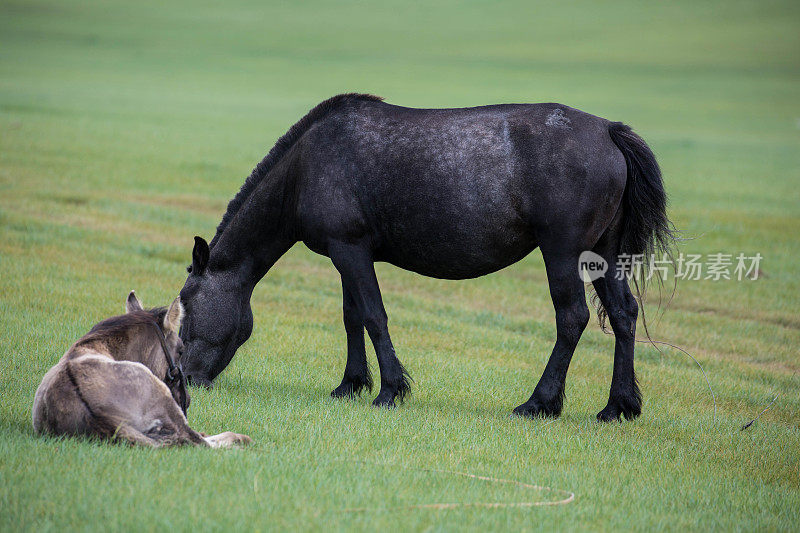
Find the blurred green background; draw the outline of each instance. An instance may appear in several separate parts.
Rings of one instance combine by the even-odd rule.
[[[800,212],[800,8],[798,2],[285,2],[0,2],[0,474],[0,529],[369,529],[406,527],[413,530],[508,529],[794,529],[800,518],[800,388],[798,383]],[[339,381],[346,357],[338,277],[329,262],[298,245],[278,263],[254,293],[255,333],[211,391],[194,390],[189,420],[200,431],[235,430],[253,436],[253,448],[229,452],[184,449],[153,452],[91,442],[37,437],[29,424],[32,396],[44,372],[96,321],[122,311],[125,295],[133,287],[148,305],[166,305],[182,286],[194,234],[211,237],[229,199],[278,137],[316,103],[334,94],[353,91],[379,94],[391,103],[415,107],[458,107],[493,103],[555,101],[634,126],[659,156],[671,200],[670,215],[686,237],[683,253],[762,253],[762,277],[756,281],[683,281],[659,322],[650,323],[653,337],[686,347],[703,364],[716,394],[718,414],[696,364],[678,352],[637,345],[637,370],[645,398],[643,418],[619,425],[597,425],[593,416],[606,404],[614,342],[591,323],[572,362],[563,417],[555,421],[510,419],[510,410],[530,396],[555,339],[553,315],[539,251],[507,270],[476,280],[455,283],[428,279],[381,264],[378,268],[397,352],[416,380],[412,399],[392,413],[371,409],[368,395],[355,402],[333,402],[327,394]],[[342,512],[347,507],[385,508],[438,502],[547,501],[561,496],[427,472],[426,468],[459,470],[575,491],[576,501],[563,507]],[[778,400],[748,432],[738,431],[778,394]]]

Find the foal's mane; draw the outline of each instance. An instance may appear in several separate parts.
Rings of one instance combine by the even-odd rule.
[[[135,311],[121,315],[108,318],[98,323],[85,335],[75,344],[78,345],[100,340],[106,340],[113,337],[117,337],[126,334],[129,329],[142,325],[151,324],[155,321],[160,327],[167,312],[167,307],[157,307],[146,310]]]
[[[352,93],[348,93],[335,96],[324,101],[317,105],[287,131],[276,143],[264,158],[258,164],[247,178],[239,191],[229,203],[226,211],[209,246],[213,248],[219,237],[253,191],[275,165],[307,130],[316,122],[321,119],[344,102],[351,101],[383,101],[381,97],[368,94]]]

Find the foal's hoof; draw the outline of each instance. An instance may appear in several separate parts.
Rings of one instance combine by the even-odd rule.
[[[253,442],[252,438],[246,435],[242,434],[236,434],[235,440],[235,444],[241,446],[249,445]]]
[[[231,432],[225,432],[225,433],[229,447],[234,447],[236,448],[246,446],[252,444],[252,439],[248,436],[243,434],[239,434]]]
[[[239,448],[251,444],[252,440],[249,436],[230,432],[224,432],[217,435],[209,436],[204,436],[206,443],[213,448]]]
[[[513,415],[531,418],[541,418],[548,417],[557,418],[560,414],[560,409],[555,409],[554,407],[550,407],[535,401],[529,401],[517,407],[513,411]]]

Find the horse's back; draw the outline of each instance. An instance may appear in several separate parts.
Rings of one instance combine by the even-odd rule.
[[[609,121],[560,104],[507,104],[470,108],[442,109],[412,109],[374,101],[357,102],[324,119],[307,137],[302,164],[304,170],[298,208],[304,243],[314,250],[325,254],[326,239],[365,239],[373,244],[375,258],[431,277],[470,278],[498,270],[524,257],[539,244],[539,233],[555,220],[562,224],[588,218],[599,202],[594,190],[613,190],[609,204],[618,201],[624,187],[624,162],[608,136]]]

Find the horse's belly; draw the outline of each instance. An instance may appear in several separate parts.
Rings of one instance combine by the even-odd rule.
[[[475,278],[504,268],[520,260],[537,247],[532,235],[527,232],[518,232],[511,235],[465,235],[459,237],[452,234],[444,238],[428,238],[418,235],[405,235],[383,245],[376,255],[376,260],[387,262],[401,268],[430,277],[445,279],[464,279]]]

